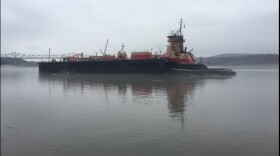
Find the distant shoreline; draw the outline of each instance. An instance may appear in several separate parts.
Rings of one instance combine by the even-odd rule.
[[[34,67],[38,66],[38,62],[35,62],[31,61],[33,62],[26,61],[20,58],[1,58],[1,66],[9,65],[12,66],[17,66],[22,67],[20,66],[27,67]]]
[[[279,63],[279,55],[275,54],[223,54],[215,56],[202,58],[202,63],[204,63],[208,65],[217,65],[230,66],[234,65],[235,66],[254,65],[278,65]],[[200,58],[197,58],[198,63],[200,60],[201,62]]]

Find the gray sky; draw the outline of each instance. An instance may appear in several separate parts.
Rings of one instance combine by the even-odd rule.
[[[1,54],[10,53],[15,51],[20,53],[37,54],[48,54],[48,48],[51,48],[52,54],[62,54],[83,52],[88,55],[93,54],[100,49],[104,49],[108,37],[109,39],[107,54],[116,54],[117,50],[121,49],[121,42],[125,45],[125,50],[129,53],[133,51],[140,51],[153,48],[153,52],[161,50],[165,52],[167,44],[167,39],[166,37],[171,30],[175,30],[179,28],[179,20],[182,18],[186,27],[183,31],[186,40],[185,45],[189,49],[194,48],[193,52],[195,56],[211,56],[223,53],[278,53],[279,49],[279,1],[277,0],[136,0],[24,0],[1,0]]]

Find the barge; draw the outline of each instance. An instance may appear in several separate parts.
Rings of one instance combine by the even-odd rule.
[[[208,74],[231,75],[237,75],[232,69],[218,68],[209,68],[203,63],[198,63],[192,53],[193,50],[187,51],[187,47],[184,47],[184,37],[182,33],[182,18],[180,21],[180,26],[178,30],[174,30],[167,36],[169,44],[164,54],[151,54],[153,53],[148,51],[140,52],[132,52],[130,58],[128,58],[122,43],[122,49],[118,51],[117,56],[113,55],[108,55],[105,53],[107,48],[108,40],[107,41],[104,52],[100,50],[103,56],[94,56],[84,57],[82,53],[80,54],[63,58],[63,60],[59,62],[56,61],[42,62],[39,63],[39,71],[46,73],[59,73],[63,72],[78,73],[154,73],[177,72],[181,73],[202,74]]]

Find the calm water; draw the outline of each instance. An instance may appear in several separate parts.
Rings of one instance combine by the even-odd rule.
[[[74,155],[89,156],[111,156],[115,155],[126,156],[163,156],[207,155],[238,156],[259,155],[270,156],[279,154],[279,69],[275,68],[258,67],[236,68],[237,75],[233,77],[215,76],[169,75],[149,75],[85,74],[63,75],[43,75],[38,73],[38,68],[27,68],[1,67],[1,155],[6,156],[70,156]]]

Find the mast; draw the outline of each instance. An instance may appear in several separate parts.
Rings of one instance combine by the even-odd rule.
[[[106,47],[105,45],[104,55],[105,55],[108,43],[109,38],[108,40],[107,38]]]
[[[123,50],[125,46],[124,45],[122,42],[122,53],[125,51]]]
[[[103,55],[104,57],[106,55],[106,51],[108,43],[108,39],[109,40],[108,38],[105,46],[104,52],[100,49],[99,48],[100,51]]]
[[[49,55],[48,60],[50,63],[50,47],[49,50]]]
[[[183,22],[182,21],[182,17],[180,21],[179,24],[180,22],[180,26],[179,31],[181,37],[182,24]]]

